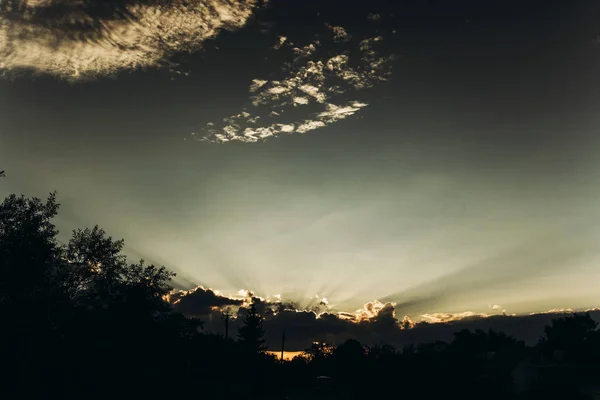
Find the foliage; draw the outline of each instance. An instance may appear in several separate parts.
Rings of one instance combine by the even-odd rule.
[[[242,325],[239,329],[238,334],[239,341],[246,350],[253,353],[258,353],[266,350],[265,344],[266,340],[261,316],[257,310],[256,303],[253,301],[242,320]]]
[[[331,346],[324,341],[314,341],[308,348],[303,351],[302,355],[312,362],[320,362],[328,358],[334,351],[334,347]]]
[[[590,350],[598,348],[592,342],[598,340],[597,322],[592,319],[588,313],[576,313],[576,314],[553,320],[550,325],[545,327],[545,336],[541,338],[538,347],[545,358],[557,361],[582,361],[592,355]]]
[[[110,237],[99,226],[75,230],[66,246],[56,239],[58,231],[52,221],[60,209],[53,192],[44,200],[11,195],[0,204],[0,308],[3,324],[0,330],[0,361],[5,372],[0,379],[0,398],[52,398],[69,399],[197,397],[198,386],[206,398],[320,398],[382,398],[397,389],[406,398],[513,399],[516,394],[515,371],[531,360],[540,364],[539,371],[545,371],[544,363],[562,368],[558,376],[536,377],[543,386],[525,391],[525,398],[556,398],[582,398],[576,378],[600,368],[600,335],[595,321],[587,314],[577,314],[553,320],[536,346],[532,348],[500,331],[457,331],[452,341],[410,345],[399,351],[383,342],[370,347],[351,339],[335,347],[323,341],[315,342],[299,357],[289,362],[280,362],[265,353],[266,333],[255,302],[244,312],[237,342],[202,331],[202,322],[176,313],[164,299],[171,290],[172,273],[165,268],[146,264],[143,260],[130,264],[123,254],[124,242]]]

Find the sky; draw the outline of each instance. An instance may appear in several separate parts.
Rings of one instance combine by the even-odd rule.
[[[586,1],[547,1],[542,5],[517,1],[430,0],[396,1],[217,0],[65,1],[40,0],[25,2],[0,0],[0,168],[7,171],[0,187],[0,196],[16,193],[42,197],[56,189],[62,208],[56,222],[66,242],[72,229],[98,224],[115,238],[124,238],[129,257],[166,266],[177,273],[178,307],[198,316],[220,311],[223,306],[243,306],[252,295],[288,311],[307,310],[312,324],[322,311],[340,325],[381,319],[440,322],[457,319],[540,313],[556,309],[590,309],[599,305],[600,215],[599,107],[600,103],[600,7]]]

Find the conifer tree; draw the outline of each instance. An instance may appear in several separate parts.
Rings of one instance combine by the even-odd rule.
[[[265,333],[262,322],[262,316],[258,313],[255,302],[253,302],[242,320],[242,325],[238,330],[238,334],[239,342],[249,351],[258,353],[266,350],[265,341]]]

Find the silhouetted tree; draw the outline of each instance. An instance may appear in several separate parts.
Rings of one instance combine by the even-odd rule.
[[[366,351],[365,347],[359,342],[353,339],[349,339],[335,348],[331,356],[332,368],[332,376],[335,377],[336,381],[346,384],[351,384],[365,375],[367,366]],[[355,388],[355,390],[364,391],[366,387]]]
[[[255,353],[262,352],[266,350],[264,343],[266,342],[264,329],[261,316],[258,312],[255,303],[253,302],[242,319],[242,326],[239,327],[238,332],[238,338],[241,345],[248,351]]]
[[[2,370],[9,371],[3,377],[13,385],[23,385],[21,397],[35,394],[26,392],[41,390],[26,383],[28,379],[45,386],[47,391],[52,387],[53,371],[60,371],[59,363],[49,361],[59,359],[64,338],[63,322],[70,318],[65,306],[67,300],[62,289],[64,278],[61,257],[61,248],[55,237],[58,232],[51,220],[57,213],[59,207],[53,192],[45,202],[37,198],[29,199],[22,196],[10,195],[0,205],[0,312],[4,329],[0,329],[0,359],[9,367]]]
[[[324,341],[315,341],[306,349],[302,353],[309,361],[314,362],[320,362],[328,358],[333,352],[335,349]]]
[[[0,206],[0,270],[4,279],[0,279],[0,305],[16,301],[25,302],[42,297],[52,291],[60,280],[60,247],[55,237],[58,232],[50,220],[57,214],[58,206],[54,192],[44,203],[39,198],[27,199],[23,196],[19,197],[12,195],[5,199]]]
[[[89,397],[90,388],[103,379],[118,385],[120,377],[128,376],[130,388],[145,382],[143,369],[157,371],[162,363],[167,364],[171,356],[167,345],[192,334],[192,320],[175,318],[170,306],[163,298],[171,289],[169,282],[173,275],[164,268],[141,263],[129,264],[121,253],[123,241],[114,241],[99,228],[74,231],[72,238],[66,246],[56,240],[58,232],[52,220],[60,209],[53,192],[45,201],[10,195],[0,205],[0,311],[3,317],[3,325],[11,328],[0,330],[0,359],[9,365],[13,375],[10,381],[20,390],[36,390],[40,393],[22,393],[22,396],[62,398],[69,392],[74,397]],[[119,354],[129,354],[126,359]]]
[[[356,364],[364,362],[364,358],[366,357],[366,349],[361,343],[356,340],[352,339],[348,339],[343,343],[335,348],[332,355],[334,361],[342,364],[349,365]]]
[[[539,340],[538,347],[544,356],[555,361],[572,361],[576,360],[581,361],[588,356],[592,347],[594,347],[592,343],[598,334],[597,330],[598,324],[591,317],[588,313],[577,313],[572,315],[552,320],[551,324],[545,327],[545,336]]]
[[[138,316],[145,307],[145,314],[167,310],[167,303],[162,298],[171,291],[170,281],[175,274],[167,271],[165,267],[157,267],[153,265],[146,265],[143,260],[136,264],[128,264],[126,258],[121,252],[124,245],[124,240],[114,240],[96,225],[93,229],[75,230],[66,248],[66,260],[70,269],[69,294],[74,300],[89,307],[96,308],[100,307],[109,308],[116,305],[120,308],[136,308]]]
[[[56,239],[58,232],[52,221],[60,208],[53,192],[46,200],[10,195],[0,205],[0,312],[3,318],[0,333],[0,366],[6,372],[0,376],[0,398],[24,398],[99,399],[111,397],[124,398],[161,398],[174,395],[190,397],[198,383],[205,387],[205,398],[276,398],[284,393],[291,398],[381,398],[388,395],[390,383],[401,377],[408,385],[403,394],[420,398],[503,399],[515,398],[512,389],[525,390],[524,398],[579,398],[579,376],[596,377],[600,359],[600,335],[595,321],[587,314],[577,314],[553,320],[534,349],[512,337],[496,331],[466,330],[456,332],[452,341],[407,345],[401,353],[383,343],[369,347],[351,338],[336,348],[322,341],[314,343],[292,362],[279,362],[265,353],[265,333],[261,311],[265,304],[255,300],[243,315],[237,341],[226,340],[220,335],[202,332],[202,321],[176,313],[165,299],[170,292],[173,273],[145,262],[129,263],[123,254],[124,241],[111,239],[100,227],[76,230],[66,245]],[[540,385],[529,387],[512,379],[516,366],[537,352],[561,368],[558,374],[534,378]],[[252,370],[228,381],[232,365],[250,365]],[[390,319],[385,326],[400,330],[413,328]],[[551,382],[559,382],[562,389],[551,387]]]

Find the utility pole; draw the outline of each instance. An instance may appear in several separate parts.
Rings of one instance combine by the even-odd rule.
[[[227,310],[223,315],[225,326],[225,338],[227,341],[228,337],[229,325],[229,320],[231,316]]]
[[[229,333],[229,320],[232,316],[232,314],[230,314],[230,309],[226,308],[222,315],[223,320],[224,318],[225,336],[225,341],[229,340],[228,339]],[[223,398],[227,398],[228,396],[228,392],[229,386],[226,379],[224,379],[223,382]],[[224,350],[226,354],[230,350],[228,346],[225,346]]]
[[[281,354],[281,361],[283,364],[284,358],[284,354],[285,336],[285,331],[283,331],[282,333],[282,337]]]

